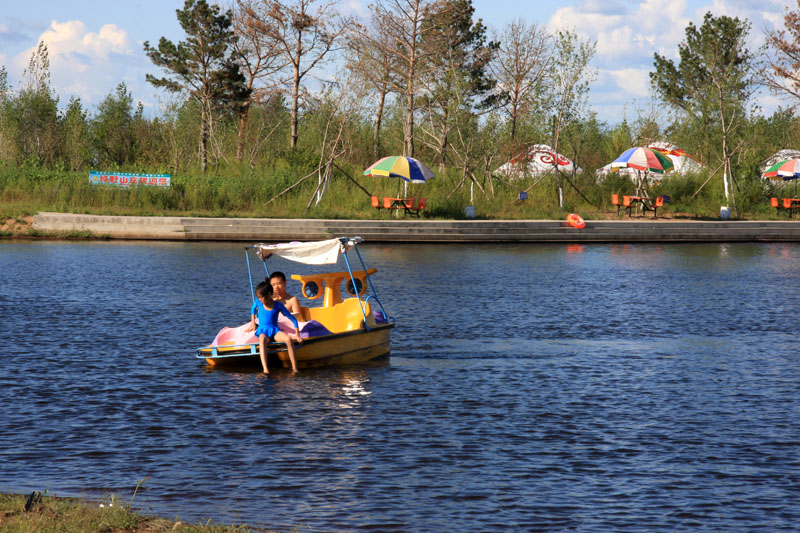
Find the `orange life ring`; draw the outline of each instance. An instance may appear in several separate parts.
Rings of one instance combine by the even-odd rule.
[[[582,229],[586,227],[586,224],[583,218],[579,215],[574,213],[569,213],[566,218],[569,225],[573,227],[578,229]]]

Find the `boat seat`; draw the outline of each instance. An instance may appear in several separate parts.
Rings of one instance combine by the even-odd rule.
[[[311,320],[310,315],[309,308],[301,305],[300,308],[300,313],[295,313],[294,316],[300,321],[304,321],[306,322]]]
[[[333,333],[339,333],[361,329],[364,321],[364,317],[360,308],[359,299],[352,297],[330,307],[317,307],[307,308],[310,320],[315,320],[319,322]],[[375,322],[372,312],[370,303],[367,301],[365,312],[367,317],[368,325],[373,326]]]

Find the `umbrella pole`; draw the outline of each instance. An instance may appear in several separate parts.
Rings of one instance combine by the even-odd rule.
[[[395,218],[399,218],[399,209],[395,209],[394,211]],[[401,187],[399,183],[398,185],[398,190],[397,197],[400,197],[401,193],[400,194]],[[406,184],[406,182],[401,178],[397,178],[400,179],[403,183],[403,188],[405,188]]]
[[[637,175],[637,185],[635,194],[638,198],[639,197],[643,196],[642,191],[642,172],[639,170],[636,171]],[[639,211],[641,203],[637,206],[637,211]]]

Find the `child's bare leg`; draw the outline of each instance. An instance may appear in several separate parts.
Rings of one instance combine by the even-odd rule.
[[[275,335],[276,341],[285,343],[287,347],[287,351],[291,362],[293,372],[298,372],[294,350],[293,342],[290,336],[284,332],[280,332]]]
[[[266,343],[266,334],[259,334],[259,342],[260,358],[262,365],[263,373],[267,374],[269,373],[267,363],[265,343]]]

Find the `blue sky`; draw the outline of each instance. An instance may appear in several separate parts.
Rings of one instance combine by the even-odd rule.
[[[176,42],[184,37],[175,17],[175,10],[183,6],[183,0],[124,0],[117,2],[102,0],[80,0],[76,2],[50,0],[6,1],[0,14],[0,65],[5,65],[11,84],[16,87],[39,40],[44,39],[49,46],[53,87],[64,103],[73,95],[79,96],[90,111],[123,80],[148,111],[156,112],[165,95],[145,82],[145,73],[159,73],[143,52],[142,42],[156,43],[162,35]],[[786,4],[778,0],[646,0],[642,1],[594,0],[553,2],[508,0],[472,0],[477,14],[491,30],[501,31],[504,25],[517,18],[549,27],[573,29],[583,37],[597,41],[597,53],[591,65],[599,72],[589,94],[589,104],[602,120],[615,124],[625,117],[632,119],[638,110],[648,110],[651,105],[648,73],[652,66],[654,52],[677,58],[677,45],[684,36],[686,25],[691,21],[699,25],[705,12],[747,18],[751,23],[752,49],[764,43],[763,31],[781,25]],[[341,9],[350,14],[365,14],[368,1],[342,0]],[[771,113],[781,101],[762,93],[760,103],[765,112]]]

